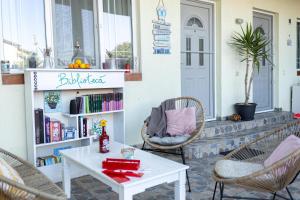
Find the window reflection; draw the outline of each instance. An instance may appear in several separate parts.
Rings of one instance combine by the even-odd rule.
[[[22,69],[28,66],[28,61],[30,57],[34,54],[36,55],[36,67],[40,67],[42,65],[43,55],[42,50],[46,48],[45,32],[44,9],[44,0],[0,0],[0,22],[2,27],[3,49],[0,50],[2,59],[9,62],[11,69]]]
[[[74,46],[79,43],[81,49],[89,64],[95,67],[96,63],[95,45],[94,20],[94,9],[93,0],[55,0],[54,17],[55,35],[55,52],[56,64],[61,67],[66,67],[72,60],[75,51]]]
[[[132,30],[131,7],[131,0],[103,0],[103,19],[104,25],[103,23],[104,36],[103,40],[105,52],[105,62],[103,62],[103,68],[131,69],[133,67],[132,54]]]

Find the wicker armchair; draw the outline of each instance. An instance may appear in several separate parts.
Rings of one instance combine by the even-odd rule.
[[[223,198],[244,199],[244,197],[224,196],[224,185],[234,185],[258,191],[267,192],[272,193],[274,200],[277,196],[285,199],[289,199],[276,193],[284,189],[285,188],[290,199],[293,199],[288,187],[296,178],[300,169],[300,149],[278,161],[272,165],[247,176],[236,178],[226,178],[220,177],[214,170],[213,174],[213,178],[216,182],[213,197],[214,200],[216,191],[219,183],[221,200]],[[284,139],[293,134],[298,137],[300,137],[300,121],[296,121],[268,133],[264,136],[250,143],[246,144],[235,150],[223,158],[226,160],[237,160],[261,164],[263,164],[265,160]]]
[[[196,128],[188,139],[183,142],[179,144],[169,145],[162,145],[155,143],[154,143],[149,140],[150,136],[147,133],[147,123],[144,123],[144,125],[141,131],[141,135],[144,142],[142,149],[143,150],[153,151],[167,153],[171,154],[180,155],[182,159],[183,164],[186,164],[183,147],[191,143],[200,136],[203,131],[204,125],[205,125],[204,112],[203,107],[200,101],[192,97],[177,97],[179,98],[175,98],[166,100],[167,101],[175,101],[175,107],[176,109],[180,109],[190,107],[195,107],[196,113]],[[189,187],[189,191],[191,191],[189,180],[188,173],[186,173],[187,177],[187,182]],[[146,149],[145,146],[146,144],[150,146],[152,148],[150,149]],[[171,152],[168,150],[179,150],[179,153],[175,152]]]
[[[21,184],[6,178],[0,175],[0,199],[3,200],[65,200],[67,199],[64,193],[58,186],[53,183],[44,175],[31,164],[28,162],[0,148],[0,157],[2,158],[19,173],[23,180],[25,184]]]

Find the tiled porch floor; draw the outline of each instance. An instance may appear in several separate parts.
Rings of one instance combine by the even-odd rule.
[[[192,188],[192,192],[190,193],[187,192],[187,200],[211,200],[212,198],[214,183],[211,177],[211,172],[213,167],[215,163],[220,157],[220,156],[206,158],[189,160],[188,162],[191,169],[189,172],[191,183]],[[72,200],[117,200],[118,198],[117,194],[111,191],[111,189],[102,183],[93,178],[89,176],[78,178],[72,181]],[[164,184],[159,186],[152,188],[140,194],[134,196],[135,200],[174,200],[173,188],[173,184]],[[237,187],[225,186],[225,193],[228,195],[237,195],[249,197],[264,198],[271,198],[270,194],[248,191]],[[289,187],[293,195],[294,199],[300,199],[300,177],[294,184]],[[169,156],[169,158],[175,160],[179,159],[173,156]],[[218,194],[216,199],[220,199]]]

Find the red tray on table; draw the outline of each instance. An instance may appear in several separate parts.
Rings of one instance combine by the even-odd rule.
[[[102,162],[102,167],[103,169],[114,170],[138,170],[140,167],[140,160],[136,160],[120,159],[107,158],[106,160]]]

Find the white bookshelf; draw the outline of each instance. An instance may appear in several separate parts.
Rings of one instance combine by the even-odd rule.
[[[63,115],[67,117],[74,118],[76,117],[77,118],[81,116],[84,116],[82,117],[86,116],[101,115],[105,115],[115,113],[124,112],[123,108],[122,110],[118,110],[108,111],[102,112],[88,113],[78,114],[74,114],[64,113]]]
[[[79,129],[78,118],[83,117],[97,121],[104,119],[108,121],[107,132],[112,140],[124,143],[125,139],[124,124],[125,114],[124,109],[101,112],[77,114],[73,115],[69,113],[69,107],[70,101],[78,96],[119,92],[124,94],[124,70],[80,70],[58,69],[29,69],[25,71],[25,89],[26,111],[27,145],[27,159],[36,166],[37,158],[52,155],[55,148],[68,147],[73,148],[90,145],[94,142],[97,142],[95,135],[89,135],[86,137],[79,137],[78,132],[73,139],[49,143],[36,144],[34,110],[39,108],[44,110],[44,116],[48,116],[53,120],[59,120],[67,127],[73,127]],[[60,91],[62,104],[60,112],[54,113],[45,113],[44,104],[44,91]],[[37,168],[48,176],[53,182],[60,182],[62,178],[61,163],[39,167]],[[84,175],[79,169],[72,169],[72,177],[78,177]],[[123,104],[124,106],[124,97]]]

